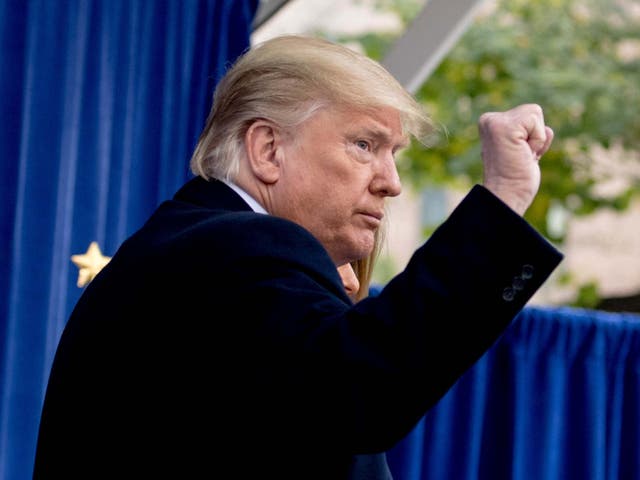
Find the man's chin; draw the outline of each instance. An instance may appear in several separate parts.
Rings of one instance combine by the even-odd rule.
[[[372,233],[371,238],[358,244],[357,248],[355,250],[356,257],[359,261],[368,257],[373,253],[374,247],[374,238]]]
[[[357,236],[343,237],[341,241],[336,237],[333,242],[333,246],[338,247],[333,251],[338,254],[334,259],[338,265],[345,263],[349,263],[367,258],[372,254],[375,244],[375,233],[369,230],[359,230]]]

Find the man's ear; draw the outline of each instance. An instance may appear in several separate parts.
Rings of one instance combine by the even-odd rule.
[[[282,136],[278,127],[271,122],[263,119],[258,119],[253,122],[248,129],[245,135],[245,146],[250,168],[255,176],[263,182],[267,184],[275,183],[278,179],[280,174],[281,160],[281,146]]]

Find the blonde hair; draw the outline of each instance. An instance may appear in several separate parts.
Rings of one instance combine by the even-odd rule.
[[[361,109],[394,107],[400,114],[404,132],[422,142],[433,130],[431,120],[421,106],[384,67],[372,59],[345,46],[318,38],[295,35],[285,35],[268,40],[246,51],[224,75],[214,93],[212,108],[190,162],[192,173],[207,178],[233,180],[237,174],[244,145],[244,134],[256,118],[270,120],[285,130],[292,130],[320,109],[333,106]]]

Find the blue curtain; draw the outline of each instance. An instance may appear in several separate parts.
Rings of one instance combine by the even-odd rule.
[[[568,308],[526,307],[505,334],[454,386],[405,439],[387,454],[389,465],[397,480],[640,480],[640,315]]]
[[[70,260],[71,255],[84,253],[94,240],[106,256],[113,254],[121,242],[144,222],[156,205],[169,196],[189,177],[188,160],[208,113],[212,91],[223,70],[249,43],[249,32],[259,0],[0,0],[0,223],[0,479],[30,479],[41,404],[53,355],[61,330],[80,294],[77,268]]]

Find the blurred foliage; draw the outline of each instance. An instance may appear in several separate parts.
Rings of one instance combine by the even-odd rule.
[[[598,287],[597,282],[593,281],[584,284],[579,287],[576,298],[571,305],[584,308],[596,308],[600,302],[601,298],[598,291]]]
[[[541,160],[542,181],[538,195],[526,215],[527,220],[555,243],[562,244],[566,231],[553,225],[549,218],[569,218],[573,215],[585,215],[601,208],[624,210],[634,195],[640,194],[640,176],[636,168],[626,175],[624,187],[606,195],[595,187],[610,179],[612,170],[596,163],[595,151],[606,152],[613,146],[622,151],[640,151],[640,16],[638,1],[594,0],[497,0],[493,10],[479,15],[416,94],[441,128],[435,145],[427,148],[414,142],[399,162],[399,170],[404,181],[419,189],[429,185],[470,185],[481,180],[480,145],[476,121],[482,112],[505,110],[522,103],[538,103],[544,108],[546,123],[554,129],[555,137],[550,149]],[[378,0],[378,8],[395,11],[407,24],[420,11],[424,0]],[[357,39],[371,57],[382,60],[385,52],[395,39],[393,35],[368,34]],[[596,290],[593,285],[586,285],[581,295],[585,305]],[[552,215],[558,209],[563,215]]]

